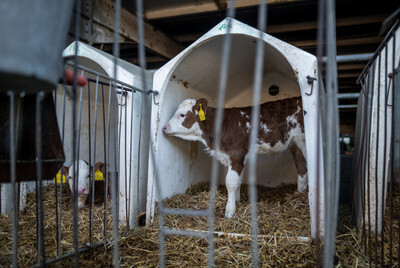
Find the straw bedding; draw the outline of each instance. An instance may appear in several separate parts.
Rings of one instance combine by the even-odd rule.
[[[316,243],[310,239],[310,220],[307,193],[298,193],[295,185],[284,185],[277,188],[258,187],[258,217],[260,264],[264,267],[315,267],[317,263]],[[247,186],[243,185],[241,191],[241,199],[234,217],[228,220],[223,217],[226,200],[226,187],[219,187],[217,192],[214,230],[219,233],[215,237],[215,263],[217,267],[249,267],[252,261],[250,231],[251,225]],[[158,221],[149,226],[137,228],[133,230],[120,229],[119,250],[121,267],[158,267],[159,241]],[[361,247],[363,242],[356,232],[356,228],[351,228],[349,208],[341,207],[336,249],[337,263],[340,267],[369,267],[369,256],[365,255]],[[192,266],[199,267],[207,265],[207,239],[177,236],[166,236],[165,252],[167,266],[173,267]],[[37,263],[36,240],[36,204],[35,197],[32,193],[28,198],[27,207],[20,213],[19,236],[19,263],[21,267],[28,267]],[[44,188],[45,234],[46,258],[54,258],[56,254],[56,240],[57,224],[55,212],[54,184]],[[174,208],[206,209],[208,205],[209,187],[204,183],[189,188],[185,194],[177,195],[164,201],[164,206]],[[80,255],[79,261],[82,267],[111,267],[113,262],[113,241],[107,244],[93,249]],[[71,203],[68,194],[69,188],[64,185],[64,198],[61,250],[63,254],[73,251],[73,232]],[[0,265],[9,267],[11,260],[11,220],[9,215],[1,215],[0,220]],[[195,230],[208,230],[207,217],[165,216],[166,227]],[[79,213],[79,245],[89,241],[89,209],[81,209]],[[103,240],[104,207],[99,207],[94,210],[94,242]],[[57,262],[49,267],[74,267],[74,258],[69,258]],[[106,214],[108,238],[112,238],[112,213],[109,209]],[[305,237],[301,240],[294,240],[290,237]]]

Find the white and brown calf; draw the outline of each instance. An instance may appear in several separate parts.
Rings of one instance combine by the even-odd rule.
[[[251,124],[251,107],[227,108],[223,110],[223,119],[220,146],[220,154],[215,152],[213,139],[216,108],[208,107],[206,99],[187,99],[181,103],[173,116],[163,128],[165,134],[191,141],[199,141],[204,144],[209,153],[228,168],[225,182],[228,193],[228,199],[225,212],[225,218],[231,218],[235,212],[235,202],[239,199],[244,167],[248,155]],[[257,153],[279,153],[289,149],[293,156],[298,174],[298,190],[303,191],[307,186],[307,176],[306,153],[302,104],[301,96],[265,103],[260,105],[260,114],[258,130]],[[200,103],[205,114],[206,119],[202,122],[199,118]]]
[[[99,170],[103,175],[103,180],[99,181],[95,181],[93,190],[90,181],[90,173],[94,167],[89,166],[89,164],[83,160],[78,160],[69,167],[63,167],[63,172],[67,177],[71,192],[73,194],[75,193],[74,184],[74,180],[75,172],[78,177],[76,180],[77,182],[78,208],[82,208],[87,206],[91,203],[92,197],[92,191],[94,191],[94,205],[100,205],[104,203],[105,197],[106,186],[104,176],[105,178],[105,167],[104,163],[100,162],[95,164],[95,171]],[[77,165],[77,170],[74,172],[74,166]],[[110,191],[107,192],[110,193]]]

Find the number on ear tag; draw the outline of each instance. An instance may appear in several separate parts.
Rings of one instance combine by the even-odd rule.
[[[202,104],[200,104],[199,114],[199,118],[201,122],[202,121],[206,120],[205,115],[205,113],[202,108]]]

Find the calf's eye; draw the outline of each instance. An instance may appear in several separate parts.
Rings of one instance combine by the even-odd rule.
[[[181,117],[185,117],[185,115],[184,114],[180,114]]]

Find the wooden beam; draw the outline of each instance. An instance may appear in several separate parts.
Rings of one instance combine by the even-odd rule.
[[[145,12],[145,16],[148,20],[166,18],[175,16],[190,15],[208,12],[213,12],[221,10],[222,6],[226,6],[228,9],[230,5],[230,1],[226,1],[226,5],[217,4],[222,1],[206,0],[204,1],[187,1],[187,4],[179,6],[175,6],[171,5],[171,7],[160,9],[149,10]],[[247,7],[256,6],[260,4],[260,0],[235,0],[235,8],[243,8]],[[304,0],[267,0],[267,4],[281,3],[301,1]]]
[[[352,45],[371,44],[378,44],[384,39],[380,37],[362,37],[360,38],[355,38],[343,39],[337,40],[337,46],[348,46]],[[294,46],[301,48],[308,47],[315,47],[317,44],[317,40],[305,40],[301,41],[298,41],[288,42]]]
[[[271,25],[267,26],[267,33],[274,33],[289,32],[305,30],[312,30],[317,28],[317,21],[309,21],[311,22],[293,23],[289,24]],[[341,18],[337,19],[336,24],[337,27],[365,24],[374,23],[379,23],[383,21],[389,14],[379,14],[372,16],[365,16],[345,18]]]
[[[109,42],[110,38],[110,31],[113,32],[114,26],[115,11],[114,10],[114,3],[110,0],[95,0],[93,6],[93,21],[94,25],[97,24],[102,27],[94,26],[96,33],[95,40],[102,42]],[[184,49],[180,44],[162,32],[156,29],[148,23],[144,23],[145,37],[145,47],[167,58],[171,59]],[[137,17],[122,7],[121,12],[119,35],[126,39],[121,39],[121,40],[138,42],[137,21]],[[105,29],[109,29],[108,33]]]

